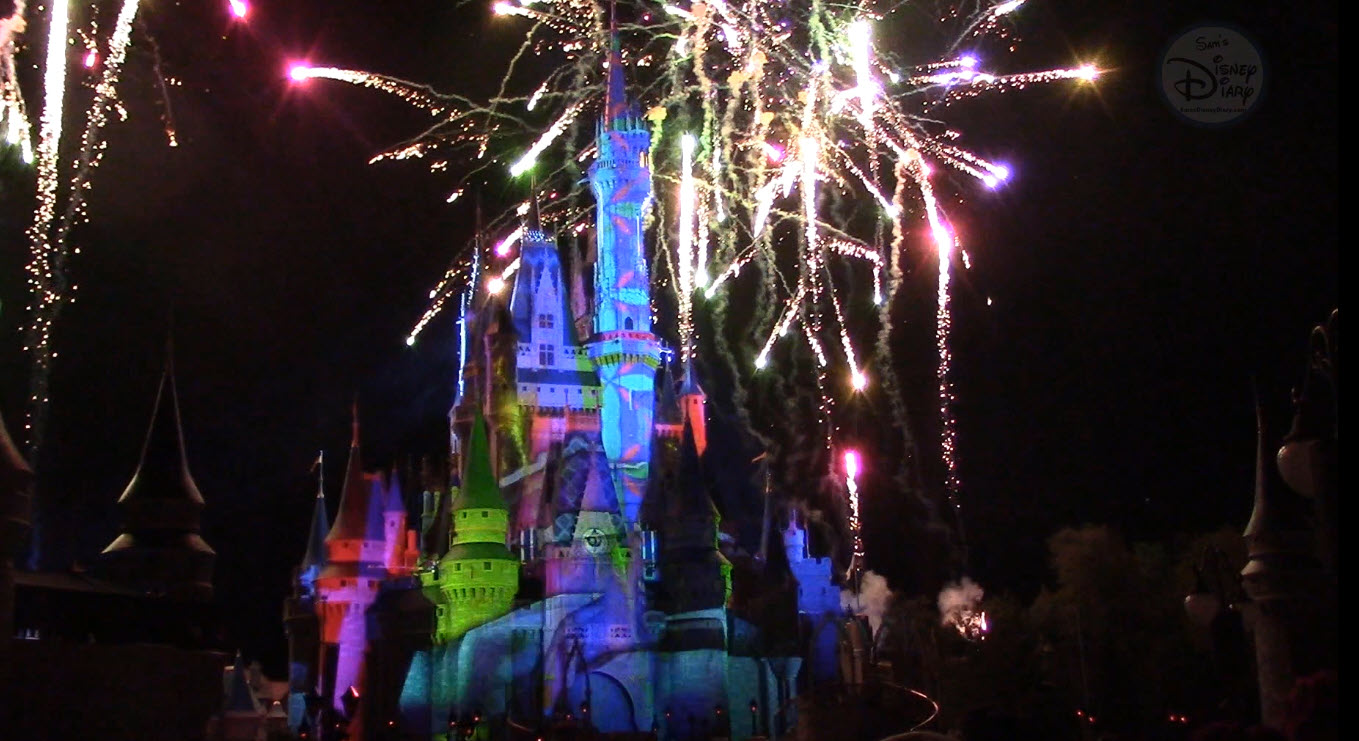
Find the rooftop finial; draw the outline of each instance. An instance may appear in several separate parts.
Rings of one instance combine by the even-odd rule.
[[[527,231],[532,231],[540,233],[545,233],[542,226],[539,204],[538,191],[536,183],[536,176],[530,174],[530,185],[529,217]]]

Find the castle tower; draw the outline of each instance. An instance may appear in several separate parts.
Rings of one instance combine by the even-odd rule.
[[[783,531],[783,539],[790,571],[797,586],[797,603],[799,630],[805,641],[803,648],[805,661],[798,681],[805,686],[812,686],[835,680],[839,675],[840,664],[838,657],[840,634],[837,625],[842,612],[839,586],[834,581],[832,559],[828,557],[813,557],[810,552],[808,536],[800,510],[789,508],[787,526]]]
[[[527,423],[525,466],[516,472],[502,471],[502,475],[520,486],[519,503],[511,524],[511,540],[530,547],[548,518],[549,457],[570,430],[598,430],[599,381],[589,357],[579,342],[567,305],[568,283],[555,242],[541,227],[535,202],[525,229],[522,250],[511,303],[511,314],[518,339],[516,374],[518,404]]]
[[[160,594],[176,599],[207,600],[213,595],[212,577],[215,552],[200,536],[200,518],[204,503],[187,465],[171,359],[167,363],[158,388],[153,414],[138,467],[118,501],[123,516],[122,531],[101,553],[98,569],[106,578],[146,592]]]
[[[377,595],[380,582],[386,577],[385,550],[381,502],[373,503],[373,479],[363,473],[357,410],[353,410],[351,446],[336,519],[325,539],[326,562],[316,580],[317,607],[322,643],[320,674],[321,694],[330,700],[336,709],[344,710],[340,699],[351,686],[362,687],[366,642],[366,611]]]
[[[288,643],[289,667],[288,726],[296,731],[305,717],[305,696],[318,690],[318,659],[320,647],[320,628],[316,602],[316,580],[325,564],[326,550],[325,539],[330,529],[324,495],[323,461],[317,467],[321,471],[308,534],[306,550],[298,568],[293,593],[284,602],[284,627]]]
[[[711,718],[714,708],[724,708],[721,719],[729,719],[727,632],[726,606],[731,592],[731,567],[718,548],[718,532],[720,521],[704,475],[692,425],[685,424],[680,453],[681,460],[675,486],[666,492],[666,519],[661,533],[659,606],[666,615],[663,634],[659,647],[656,706],[667,710],[661,737],[674,737],[682,731],[690,718]],[[726,727],[713,728],[714,736],[728,736]]]
[[[788,525],[783,531],[784,546],[790,570],[798,586],[798,610],[802,615],[817,616],[829,613],[838,614],[840,610],[840,590],[833,580],[831,559],[827,557],[813,558],[809,549],[807,531],[801,521],[800,510],[790,509],[788,515]]]
[[[474,418],[466,453],[466,466],[462,480],[463,484],[452,505],[453,541],[434,572],[422,574],[423,586],[437,590],[434,641],[441,644],[459,638],[469,630],[510,612],[518,585],[519,563],[506,546],[509,514],[491,466],[489,443],[485,421],[478,412]]]
[[[649,470],[655,370],[660,362],[660,342],[652,332],[648,266],[643,240],[643,217],[651,198],[651,175],[649,167],[650,134],[644,122],[626,99],[617,31],[612,34],[606,103],[597,138],[598,156],[588,171],[596,203],[597,258],[595,264],[593,335],[587,347],[602,385],[600,434],[621,495],[624,518],[630,529],[636,524]]]
[[[730,565],[718,549],[718,534],[720,518],[710,493],[697,448],[692,425],[685,424],[681,446],[679,468],[674,487],[665,493],[665,519],[662,526],[660,559],[665,598],[660,608],[672,615],[724,609],[730,594]]]
[[[389,574],[398,575],[408,572],[413,563],[408,563],[408,547],[412,545],[408,540],[406,528],[407,513],[399,475],[394,469],[388,479],[382,512],[385,553],[384,563]]]

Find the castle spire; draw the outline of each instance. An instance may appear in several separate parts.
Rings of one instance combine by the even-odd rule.
[[[318,474],[318,486],[314,504],[307,546],[301,565],[301,570],[305,573],[322,565],[325,558],[325,539],[329,531],[329,524],[324,495],[324,450],[318,454],[317,464]]]
[[[465,468],[461,481],[460,496],[453,506],[455,511],[470,510],[507,510],[492,468],[486,421],[479,408],[474,410],[474,417],[470,439],[467,450]]]
[[[371,485],[363,471],[360,447],[360,433],[357,400],[352,407],[352,435],[348,461],[336,518],[326,537],[326,543],[334,543],[343,540],[362,540],[366,534],[368,515],[368,505]]]
[[[608,78],[607,82],[604,124],[606,130],[614,128],[614,122],[623,117],[627,110],[627,104],[617,20],[616,0],[610,0],[610,32],[608,60]]]
[[[167,357],[157,394],[151,421],[137,470],[117,502],[124,516],[122,531],[101,553],[102,567],[113,580],[135,585],[146,590],[206,599],[212,595],[211,577],[215,553],[199,535],[201,512],[205,504],[187,465],[176,392],[172,358],[167,344]]]
[[[612,9],[605,113],[596,142],[598,154],[588,174],[596,205],[593,333],[585,347],[600,381],[600,433],[614,476],[629,529],[636,525],[650,467],[654,404],[654,375],[660,363],[661,344],[653,333],[649,267],[645,242],[646,218],[652,195],[650,160],[651,137],[645,122],[636,115],[626,98],[616,10]]]

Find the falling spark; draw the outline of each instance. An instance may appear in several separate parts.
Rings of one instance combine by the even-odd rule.
[[[504,257],[508,255],[515,245],[523,235],[525,229],[521,224],[494,246],[493,252],[498,257]]]
[[[33,368],[26,424],[31,447],[36,450],[41,441],[48,402],[48,384],[53,353],[50,343],[56,307],[63,298],[51,231],[56,215],[58,179],[58,161],[65,96],[67,36],[70,10],[68,0],[52,0],[44,73],[44,99],[40,121],[37,157],[37,205],[33,222],[28,231],[31,257],[28,267],[29,283],[35,304],[27,334],[26,348],[34,354]]]
[[[569,109],[560,117],[551,126],[510,169],[511,175],[516,177],[522,174],[532,167],[537,157],[561,135],[574,120],[580,109],[580,105]]]
[[[693,174],[693,157],[696,141],[692,134],[685,133],[681,138],[682,163],[679,196],[678,272],[679,327],[681,360],[688,360],[692,335],[692,297],[695,287],[695,274],[699,269],[700,258],[695,252],[693,241],[695,229],[695,203],[696,195]]]

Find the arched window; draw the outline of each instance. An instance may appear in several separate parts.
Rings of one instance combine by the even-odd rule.
[[[633,318],[629,317],[625,318],[624,327],[625,330],[633,330],[634,326]]]

